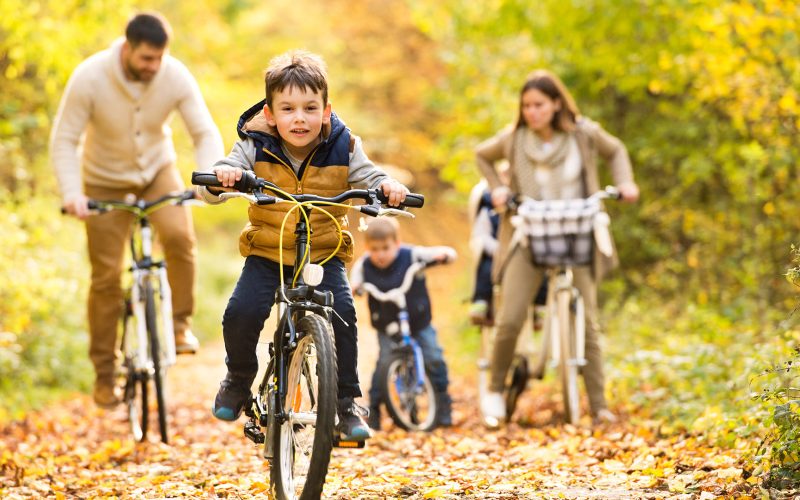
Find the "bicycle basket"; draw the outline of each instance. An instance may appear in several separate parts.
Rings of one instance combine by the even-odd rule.
[[[600,212],[600,201],[591,199],[558,200],[548,201],[527,200],[518,207],[517,214],[511,219],[519,233],[516,238],[528,246],[535,264],[542,266],[571,266],[586,265],[592,262],[594,247],[593,229],[595,216]]]

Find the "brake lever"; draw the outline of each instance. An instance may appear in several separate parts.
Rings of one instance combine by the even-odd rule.
[[[243,198],[253,203],[257,203],[257,199],[254,195],[240,192],[223,192],[218,195],[219,198],[224,200],[236,198]]]
[[[407,211],[402,210],[394,208],[380,208],[378,211],[378,216],[401,217],[411,218],[415,218],[415,215]]]

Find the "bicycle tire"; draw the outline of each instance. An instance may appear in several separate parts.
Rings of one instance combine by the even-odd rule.
[[[301,319],[297,324],[298,339],[296,348],[291,352],[288,365],[287,396],[283,402],[284,408],[292,417],[275,427],[273,434],[273,447],[274,457],[271,462],[270,474],[272,495],[279,500],[302,499],[316,499],[321,497],[330,460],[336,419],[337,377],[336,353],[333,344],[331,328],[328,322],[318,315],[310,314]],[[305,423],[293,419],[302,415],[313,415],[314,423]]]
[[[397,426],[407,431],[429,431],[436,427],[438,409],[435,392],[426,370],[423,376],[423,385],[421,393],[417,391],[417,374],[413,354],[410,350],[406,352],[393,352],[385,363],[380,367],[379,385],[388,414]]]
[[[146,439],[148,428],[148,390],[147,379],[137,372],[135,358],[136,346],[130,343],[135,336],[134,315],[129,313],[130,308],[126,302],[121,322],[123,331],[121,343],[124,358],[121,366],[125,370],[124,375],[123,399],[126,405],[130,430],[135,440],[141,442]]]
[[[161,441],[166,444],[168,443],[168,428],[166,407],[165,400],[165,387],[161,365],[161,353],[159,344],[157,318],[155,298],[155,293],[151,281],[147,280],[145,283],[145,317],[153,366],[153,370],[152,377],[154,381]]]
[[[567,290],[562,290],[556,293],[558,317],[559,365],[559,374],[562,386],[563,400],[566,421],[573,425],[577,425],[580,417],[580,400],[578,384],[578,368],[573,355],[573,336],[570,306],[571,300],[571,292]]]
[[[510,369],[505,393],[506,405],[506,421],[510,422],[515,411],[520,395],[526,388],[529,377],[528,359],[525,356],[519,354],[515,355]]]

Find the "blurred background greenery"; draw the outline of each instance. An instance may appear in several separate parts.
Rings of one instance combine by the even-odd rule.
[[[636,418],[662,420],[664,432],[690,431],[735,447],[780,442],[772,407],[793,400],[794,372],[776,369],[793,360],[800,335],[792,314],[798,291],[786,280],[791,244],[799,240],[800,68],[800,6],[791,0],[541,0],[450,0],[358,1],[286,0],[258,1],[3,0],[0,9],[0,420],[16,417],[62,390],[88,389],[92,374],[86,356],[85,294],[88,275],[81,224],[58,216],[58,191],[47,159],[47,138],[60,95],[72,69],[87,56],[108,46],[123,30],[128,16],[141,9],[160,10],[175,28],[171,53],[186,63],[197,78],[228,148],[233,144],[238,114],[262,97],[262,72],[271,56],[299,46],[322,54],[329,64],[333,107],[364,140],[371,158],[410,169],[421,192],[439,195],[446,210],[464,215],[465,194],[477,180],[473,146],[515,118],[518,91],[527,73],[537,67],[551,68],[563,78],[584,114],[598,121],[627,144],[643,194],[639,206],[610,207],[625,270],[603,285],[604,318],[609,334],[609,376],[615,404]],[[197,330],[208,339],[219,338],[219,318],[241,262],[236,253],[236,234],[244,219],[241,205],[194,210],[201,246]],[[193,168],[190,142],[181,124],[175,126],[175,137],[185,178]],[[469,228],[447,226],[437,235],[463,241]],[[437,228],[437,218],[421,217],[417,224]],[[462,267],[461,283],[470,282],[469,266]],[[459,308],[467,292],[446,307]],[[797,461],[797,449],[789,448],[789,460]],[[442,313],[463,317],[463,309]]]

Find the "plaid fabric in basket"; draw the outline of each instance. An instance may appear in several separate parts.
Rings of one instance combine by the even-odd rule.
[[[541,201],[528,199],[518,206],[517,213],[512,219],[517,231],[515,239],[529,247],[535,264],[542,266],[571,266],[586,265],[592,262],[594,246],[593,230],[595,219],[601,208],[599,199],[584,199]]]

